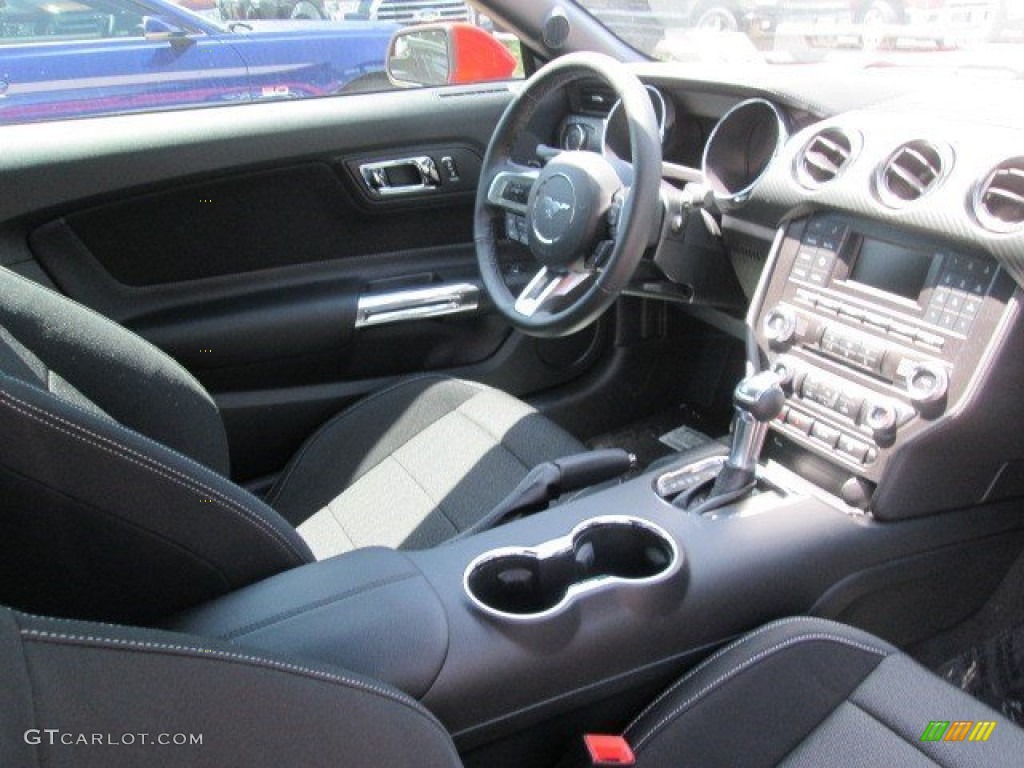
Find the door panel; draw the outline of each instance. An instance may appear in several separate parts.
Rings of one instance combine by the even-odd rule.
[[[164,146],[142,151],[129,165],[133,186],[110,190],[108,175],[97,180],[96,195],[58,203],[31,228],[31,251],[60,290],[142,334],[177,358],[216,396],[228,430],[235,478],[246,481],[277,472],[305,437],[340,408],[398,376],[427,371],[443,371],[488,382],[520,395],[542,391],[582,375],[601,355],[607,335],[598,325],[569,340],[535,340],[512,331],[489,304],[480,285],[472,242],[471,215],[479,161],[497,114],[494,91],[462,89],[458,101],[409,92],[406,111],[381,109],[373,120],[365,109],[335,110],[333,139],[316,127],[317,152],[288,150],[293,127],[275,128],[262,120],[265,107],[225,109],[239,117],[238,135],[248,135],[262,161],[257,167],[236,162],[214,169],[168,176]],[[361,300],[455,286],[478,287],[467,304],[417,306],[431,315],[378,325],[356,323]],[[361,168],[368,163],[426,155],[438,169],[437,186],[394,197],[369,186]],[[200,132],[206,112],[192,115],[198,122],[195,132],[183,129],[176,114],[174,131],[188,142],[185,158],[211,163],[223,145]],[[510,284],[524,284],[533,270],[521,263],[524,254],[510,246],[504,253]],[[149,161],[155,169],[150,184],[137,171]],[[414,141],[387,140],[408,135],[410,122],[419,125]],[[409,168],[400,168],[392,178],[407,187]],[[341,99],[362,108],[367,96]],[[385,107],[401,94],[380,94]],[[456,174],[450,174],[445,158],[455,160]],[[71,185],[85,183],[72,169]]]

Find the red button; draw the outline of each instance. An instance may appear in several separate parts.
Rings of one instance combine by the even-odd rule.
[[[635,766],[635,757],[628,743],[620,736],[615,735],[585,734],[584,739],[585,745],[590,756],[592,765],[596,768],[615,766]]]

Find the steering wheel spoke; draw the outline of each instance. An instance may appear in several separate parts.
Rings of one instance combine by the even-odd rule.
[[[493,174],[488,190],[487,200],[489,204],[504,211],[521,215],[526,215],[530,193],[539,176],[540,171],[515,164],[507,163]]]
[[[594,275],[593,271],[587,270],[558,273],[550,271],[547,267],[543,267],[535,275],[517,298],[514,305],[515,310],[525,317],[531,317],[551,307],[574,291]]]

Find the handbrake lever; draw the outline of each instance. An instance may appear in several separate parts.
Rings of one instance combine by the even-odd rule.
[[[636,466],[637,461],[635,456],[622,449],[600,449],[572,455],[540,464],[533,468],[514,489],[483,518],[454,538],[469,536],[497,526],[509,520],[546,509],[551,501],[564,494],[618,478]]]

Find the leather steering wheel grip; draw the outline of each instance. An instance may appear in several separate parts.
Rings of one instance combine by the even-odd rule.
[[[474,242],[482,280],[496,307],[514,327],[532,336],[552,337],[569,335],[592,323],[611,305],[628,283],[649,243],[659,209],[662,155],[657,119],[645,87],[623,64],[603,54],[583,52],[560,56],[535,73],[505,111],[494,132],[483,162],[474,210]],[[601,79],[621,98],[629,129],[633,174],[633,181],[620,212],[616,240],[596,279],[590,279],[584,294],[560,311],[526,315],[515,309],[516,299],[507,287],[498,257],[496,242],[504,214],[489,201],[489,191],[496,174],[517,165],[512,158],[513,145],[548,96],[572,83],[590,79]]]

